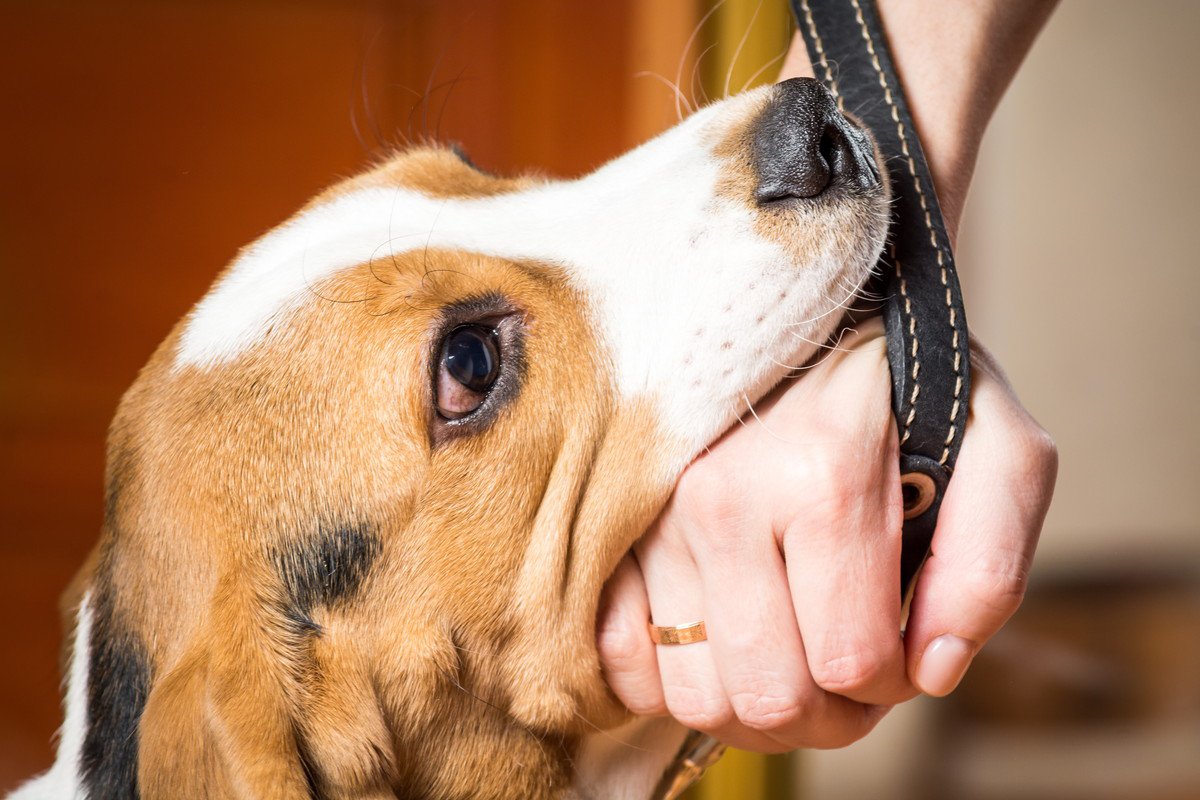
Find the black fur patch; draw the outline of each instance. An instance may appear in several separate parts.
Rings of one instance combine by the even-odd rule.
[[[473,161],[459,142],[451,142],[450,147],[451,151],[467,166],[485,176],[494,177],[492,173],[483,169]]]
[[[331,606],[350,597],[357,591],[381,549],[379,541],[365,526],[340,526],[328,528],[322,527],[314,536],[298,540],[286,548],[273,553],[273,559],[286,591],[289,605],[287,615],[303,629],[317,632],[319,628],[311,618],[312,609],[319,606]]]
[[[151,670],[144,648],[116,617],[108,591],[101,588],[94,597],[93,618],[89,644],[87,729],[81,755],[83,781],[89,797],[117,800],[136,800],[139,795],[137,780],[138,748],[138,726],[150,688]]]

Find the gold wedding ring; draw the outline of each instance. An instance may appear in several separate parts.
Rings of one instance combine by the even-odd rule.
[[[655,644],[666,645],[689,644],[706,640],[707,636],[705,624],[702,620],[681,626],[658,626],[651,623],[649,627],[652,640]]]

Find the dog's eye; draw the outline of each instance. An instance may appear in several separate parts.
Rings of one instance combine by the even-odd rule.
[[[500,356],[496,330],[482,325],[465,325],[454,329],[443,339],[436,387],[438,412],[445,419],[456,420],[467,416],[479,407],[498,378],[500,371]]]

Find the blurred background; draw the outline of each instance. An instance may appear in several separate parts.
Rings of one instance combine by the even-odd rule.
[[[674,81],[695,101],[771,79],[791,34],[783,0],[729,0],[714,11],[710,0],[144,0],[132,1],[0,0],[0,471],[4,515],[0,556],[0,627],[8,640],[0,666],[0,792],[52,762],[52,734],[59,723],[57,597],[96,538],[101,521],[104,430],[121,393],[158,342],[240,247],[289,215],[313,193],[408,141],[427,137],[458,141],[484,169],[578,176],[676,121]],[[1053,798],[1194,800],[1200,796],[1200,316],[1193,308],[1200,291],[1193,239],[1200,226],[1197,157],[1200,3],[1067,1],[1056,12],[998,112],[984,147],[961,234],[959,258],[972,328],[996,351],[1029,408],[1060,444],[1061,474],[1026,604],[983,654],[950,699],[914,701],[896,710],[864,741],[845,750],[767,759],[734,752],[706,780],[696,796],[711,798]]]

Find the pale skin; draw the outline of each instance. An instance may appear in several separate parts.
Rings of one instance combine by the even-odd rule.
[[[831,352],[797,380],[780,387],[688,468],[659,520],[620,565],[606,588],[598,625],[598,645],[606,676],[615,694],[636,714],[668,714],[737,747],[765,752],[846,745],[864,736],[892,706],[922,693],[940,697],[954,690],[979,650],[1013,614],[1022,600],[1036,543],[1051,499],[1057,468],[1055,444],[1023,407],[992,355],[973,340],[971,411],[958,464],[942,508],[930,556],[919,577],[904,637],[898,590],[901,512],[896,436],[881,326],[871,319],[841,341],[845,352]],[[997,103],[1055,4],[1033,0],[943,0],[939,2],[878,1],[880,12],[927,156],[950,236],[954,240],[983,132]],[[666,626],[706,620],[708,642],[654,647],[646,628],[648,619]],[[799,36],[784,63],[780,79],[814,74]]]

